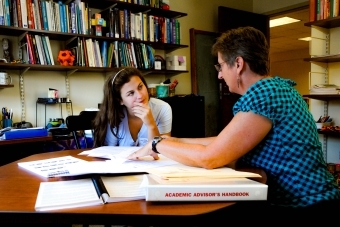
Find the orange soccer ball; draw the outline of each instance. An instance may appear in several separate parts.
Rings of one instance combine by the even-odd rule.
[[[58,58],[57,59],[60,64],[60,65],[67,66],[72,66],[74,62],[75,58],[75,57],[70,50],[60,50],[58,56]]]

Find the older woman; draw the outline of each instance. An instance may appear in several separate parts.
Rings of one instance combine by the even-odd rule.
[[[192,139],[186,138],[158,137],[151,141],[142,148],[127,158],[133,159],[150,154],[157,160],[157,152],[186,165],[210,169],[230,165],[238,160],[237,164],[260,168],[266,172],[268,180],[268,210],[278,214],[286,210],[330,211],[335,204],[339,204],[340,192],[336,185],[333,177],[327,170],[314,120],[305,102],[294,87],[295,82],[277,77],[269,76],[269,46],[263,33],[253,27],[242,27],[227,31],[218,38],[212,49],[212,53],[218,56],[218,62],[215,66],[218,72],[218,78],[225,80],[231,92],[242,95],[233,108],[234,116],[230,123],[223,129],[217,137]]]

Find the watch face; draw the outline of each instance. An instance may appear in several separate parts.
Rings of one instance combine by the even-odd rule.
[[[157,142],[163,138],[159,136],[155,136],[153,140],[155,142]]]

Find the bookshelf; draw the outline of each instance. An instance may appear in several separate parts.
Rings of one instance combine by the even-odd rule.
[[[337,41],[340,39],[340,16],[336,16],[334,17],[329,17],[326,19],[322,19],[305,23],[305,26],[311,27],[310,53],[311,57],[303,59],[311,63],[310,80],[310,85],[328,83],[333,84],[340,84],[339,69],[340,71],[340,48]],[[340,125],[340,118],[337,113],[340,109],[340,95],[336,94],[304,94],[303,97],[309,99],[311,113],[316,120],[321,116],[332,116],[335,125]],[[323,146],[324,157],[327,162],[338,162],[339,159],[340,133],[336,131],[326,130],[319,130],[319,138]]]
[[[94,26],[88,26],[90,32],[82,33],[81,30],[72,33],[70,29],[63,31],[56,29],[57,25],[54,25],[54,30],[46,29],[41,25],[40,28],[36,27],[21,27],[13,23],[11,19],[11,24],[1,24],[1,17],[0,20],[0,35],[13,37],[18,40],[11,43],[13,45],[27,43],[27,34],[34,36],[47,36],[51,42],[52,47],[57,41],[58,50],[64,50],[76,45],[80,38],[82,40],[90,39],[97,42],[101,45],[104,41],[108,43],[116,42],[125,43],[132,43],[135,45],[143,45],[151,47],[148,53],[152,53],[151,49],[165,54],[181,48],[187,48],[190,46],[177,42],[169,42],[166,40],[152,41],[148,38],[142,39],[136,39],[132,37],[108,37],[104,28],[101,36],[95,35],[96,33],[90,28]],[[60,66],[56,58],[58,54],[56,50],[52,48],[52,56],[54,60],[55,65],[47,64],[31,64],[31,62],[9,63],[0,63],[1,70],[19,70],[19,80],[20,100],[22,108],[21,111],[21,119],[25,121],[25,108],[24,81],[24,76],[27,71],[49,71],[64,72],[67,97],[71,99],[70,96],[69,76],[77,72],[94,72],[101,73],[105,76],[110,73],[117,70],[117,67],[132,65],[121,65],[123,64],[101,67],[98,66],[92,67],[85,65]],[[73,3],[78,2],[84,3],[88,11],[88,24],[93,22],[89,19],[93,19],[92,15],[97,14],[101,14],[103,18],[108,23],[107,13],[112,9],[116,9],[135,14],[140,13],[177,20],[182,17],[187,16],[186,13],[168,10],[135,3],[136,1],[126,2],[114,0],[65,0],[61,3],[68,6]],[[156,70],[152,67],[140,67],[136,65],[143,75],[174,75],[188,72],[188,70]],[[32,3],[45,2],[56,3],[61,1],[32,0]],[[16,49],[24,49],[22,52],[26,51],[24,60],[29,58],[27,56],[29,53],[27,48],[18,48]],[[71,27],[71,13],[69,13],[69,20],[66,24]],[[14,11],[10,11],[10,18],[16,17]],[[0,89],[13,87],[13,85],[0,86]],[[17,52],[12,54],[16,60]],[[146,61],[150,61],[150,54],[147,57]],[[62,21],[57,22],[54,16],[54,22],[58,23]],[[69,115],[71,110],[67,108]],[[13,1],[5,0],[10,3]],[[100,52],[100,58],[103,52]],[[108,28],[109,24],[105,27]]]
[[[4,35],[17,36],[19,41],[24,40],[27,33],[33,35],[41,35],[48,36],[50,40],[56,40],[64,43],[65,49],[67,49],[67,44],[73,42],[78,37],[88,39],[98,40],[99,42],[104,41],[112,42],[117,41],[133,43],[141,43],[148,45],[157,50],[171,51],[182,48],[187,48],[189,45],[159,42],[153,42],[146,40],[142,40],[121,38],[117,38],[102,36],[98,36],[91,34],[83,34],[55,31],[45,30],[30,28],[15,27],[15,26],[0,25],[0,35]],[[145,5],[141,5],[133,3],[110,0],[103,0],[99,1],[91,0],[86,1],[88,8],[100,10],[100,12],[104,12],[112,8],[117,8],[121,10],[128,10],[131,12],[141,12],[160,17],[177,18],[188,15],[185,13],[157,8]],[[1,69],[8,70],[20,70],[25,71],[29,70],[44,71],[65,71],[70,73],[79,72],[101,72],[105,73],[115,71],[117,67],[99,67],[77,66],[67,66],[67,67],[58,65],[59,63],[55,61],[55,65],[28,64],[24,63],[0,63]],[[147,69],[139,68],[143,74],[176,74],[185,72],[189,72],[186,70],[157,70],[150,68]],[[74,1],[64,1],[63,3],[67,5]],[[1,86],[0,88],[10,87],[12,86]],[[52,54],[56,55],[57,53]],[[38,0],[43,1],[45,0]]]

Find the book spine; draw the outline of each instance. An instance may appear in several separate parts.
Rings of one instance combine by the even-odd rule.
[[[40,25],[40,29],[43,30],[44,30],[44,25],[43,16],[42,7],[42,3],[41,1],[43,0],[37,0],[38,4],[39,15]]]
[[[44,30],[49,30],[48,23],[47,13],[46,8],[46,1],[41,0],[43,1],[41,1],[42,14],[43,22],[43,26]]]
[[[41,65],[45,65],[46,64],[44,59],[43,50],[41,44],[41,40],[39,35],[35,35],[35,39],[38,51],[40,62]]]
[[[158,17],[156,16],[154,16],[154,40],[155,42],[159,42],[159,26]]]
[[[60,27],[60,31],[63,32],[64,32],[64,28],[63,17],[64,11],[63,13],[62,3],[60,0],[58,3],[59,12],[59,16],[58,21],[60,26],[58,27]]]
[[[84,56],[85,64],[86,67],[89,67],[89,60],[88,51],[88,47],[87,45],[84,37],[82,37],[82,42],[81,40],[84,52]]]
[[[144,41],[148,41],[148,21],[147,19],[148,17],[146,13],[143,13],[143,39]]]
[[[3,5],[4,7],[4,2],[3,1],[5,0],[0,0],[0,25],[5,25],[5,19],[4,8]]]
[[[21,11],[22,27],[24,28],[28,28],[27,7],[26,0],[20,0],[21,7]]]
[[[112,65],[112,57],[113,43],[110,43],[108,50],[107,59],[107,67],[111,67]]]
[[[103,40],[105,41],[102,41],[101,50],[101,55],[103,66],[103,67],[107,67],[108,66],[107,63],[107,41]]]
[[[70,3],[71,19],[71,33],[76,33],[76,15],[75,6],[74,2],[72,2]]]
[[[41,64],[39,57],[38,49],[35,37],[36,36],[30,35],[30,37],[32,41],[34,53],[34,56],[35,64]]]
[[[49,31],[53,31],[51,17],[51,2],[49,1],[45,1],[46,15],[47,19],[47,23],[48,29]]]
[[[34,60],[33,53],[32,43],[30,37],[28,33],[26,33],[26,39],[28,51],[29,59],[29,64],[35,64]]]
[[[10,11],[13,9],[10,9],[10,0],[3,0],[5,1],[4,4],[5,2],[4,11],[4,19],[5,25],[10,26],[11,26],[11,18]]]
[[[180,44],[180,24],[178,19],[176,19],[176,44]]]
[[[267,187],[252,187],[254,188],[238,186],[232,187],[215,187],[211,185],[204,187],[185,187],[181,185],[177,187],[172,186],[167,188],[166,185],[162,185],[162,187],[158,187],[148,186],[146,192],[146,201],[247,201],[252,200],[256,201],[261,200],[267,200]]]
[[[43,48],[47,64],[48,65],[52,65],[51,63],[51,59],[49,53],[46,40],[46,36],[42,35],[44,36],[41,36],[42,44],[43,44]]]
[[[120,29],[120,38],[125,38],[125,27],[124,22],[125,24],[124,19],[124,10],[119,10],[119,23],[120,27],[119,25]]]
[[[15,27],[19,27],[18,20],[18,15],[17,4],[17,0],[12,0],[12,4],[13,10],[12,9],[13,15],[12,14],[13,18],[13,26]]]
[[[141,22],[140,18],[140,14],[138,13],[136,13],[135,16],[135,37],[137,40],[141,40],[141,26],[140,22]]]
[[[22,20],[21,5],[21,0],[17,0],[17,5],[18,19],[18,27],[22,27]]]
[[[136,58],[136,54],[134,46],[134,43],[132,42],[130,43],[131,47],[131,51],[134,65],[134,67],[138,68],[137,59]]]
[[[28,24],[29,28],[33,29],[35,28],[34,19],[33,10],[34,10],[32,6],[32,2],[31,0],[27,0],[26,4],[28,8],[28,13],[27,11],[28,17]]]
[[[51,64],[54,65],[53,53],[52,52],[50,41],[48,36],[45,36],[46,41],[49,54],[50,58]]]
[[[154,42],[154,17],[153,15],[149,15],[149,40],[150,42]]]

